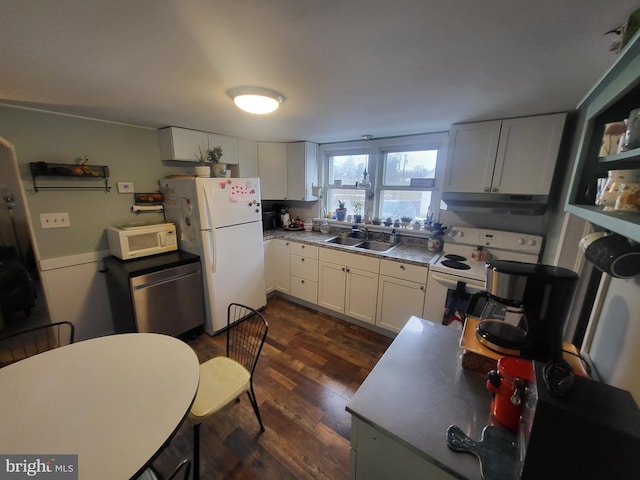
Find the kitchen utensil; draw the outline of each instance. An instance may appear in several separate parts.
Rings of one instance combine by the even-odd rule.
[[[497,370],[490,371],[487,375],[486,388],[493,393],[490,408],[491,414],[496,421],[505,427],[513,431],[517,430],[520,419],[526,386],[533,380],[533,369],[530,361],[515,357],[503,357],[497,361]]]
[[[601,271],[617,278],[630,278],[640,274],[640,247],[637,245],[632,245],[625,237],[615,234],[610,234],[606,232],[594,232],[581,239],[579,245],[584,252],[586,258],[596,266]]]
[[[447,446],[454,451],[474,454],[479,460],[482,480],[512,480],[516,478],[517,454],[517,448],[515,442],[515,435],[503,429],[487,425],[483,430],[481,439],[478,443],[469,437],[458,427],[453,425],[447,428]]]

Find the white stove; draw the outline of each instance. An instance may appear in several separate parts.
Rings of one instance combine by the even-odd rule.
[[[518,261],[537,264],[541,251],[543,239],[541,236],[494,230],[463,227],[452,227],[446,236],[443,253],[432,262],[429,269],[426,298],[423,314],[423,318],[461,329],[470,295],[485,290],[486,264],[490,259]],[[487,260],[477,260],[472,257],[487,257]]]

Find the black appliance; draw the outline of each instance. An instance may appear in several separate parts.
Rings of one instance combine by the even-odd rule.
[[[566,380],[549,378],[547,365],[534,360],[535,381],[526,393],[523,417],[518,434],[521,454],[519,465],[522,480],[559,479],[571,479],[592,480],[637,478],[640,467],[640,410],[629,392],[585,377],[574,376],[572,389],[562,396],[552,395],[554,385]]]
[[[497,352],[502,347],[517,350],[522,357],[544,361],[562,359],[563,330],[573,299],[578,277],[575,272],[561,267],[513,261],[496,260],[489,263],[487,267],[486,288],[490,298],[503,303],[507,308],[520,307],[524,312],[524,321],[517,325],[512,325],[507,322],[490,320],[479,322],[476,333],[479,341],[490,348],[494,345]]]
[[[278,227],[278,213],[274,211],[263,211],[262,214],[263,231],[274,230]]]
[[[201,333],[205,321],[204,298],[200,256],[179,250],[171,252],[125,261],[113,256],[105,257],[103,261],[113,320],[115,333],[140,332],[158,333],[176,336],[187,336],[194,333]]]

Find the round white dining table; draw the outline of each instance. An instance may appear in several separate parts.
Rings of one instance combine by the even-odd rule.
[[[72,344],[31,357],[0,369],[0,454],[27,454],[46,455],[78,454],[78,479],[127,479],[138,473],[158,452],[179,427],[194,400],[199,380],[199,363],[194,351],[185,343],[170,336],[146,333],[133,333],[101,337]]]

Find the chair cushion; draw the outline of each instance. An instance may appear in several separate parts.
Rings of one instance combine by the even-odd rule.
[[[227,357],[222,356],[213,358],[200,365],[200,380],[197,394],[189,414],[189,420],[193,423],[198,424],[206,417],[216,412],[239,396],[250,388],[250,373],[239,363]]]

